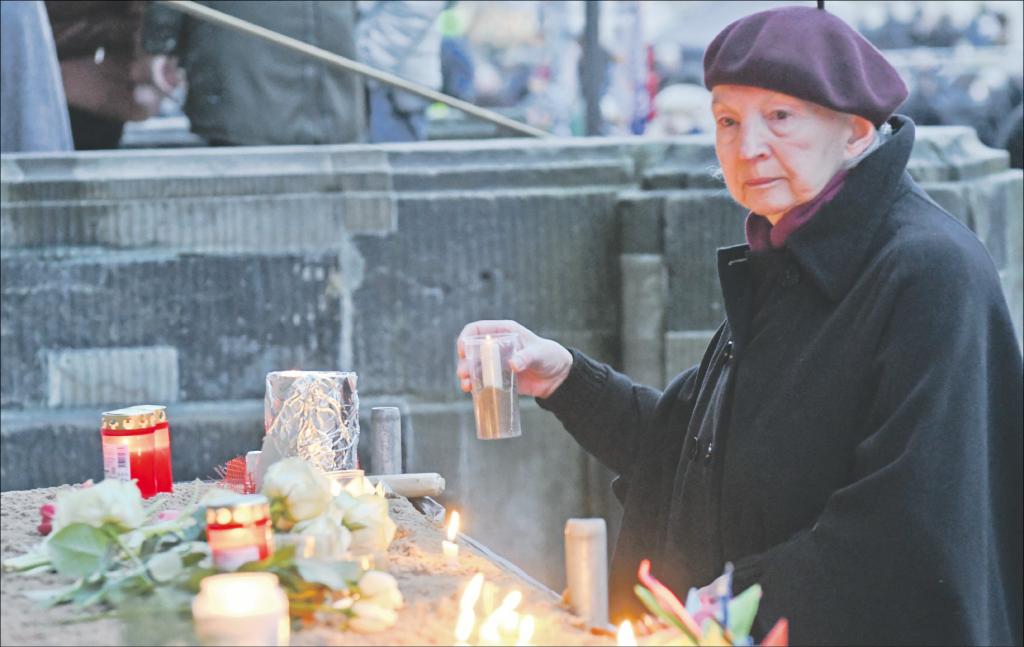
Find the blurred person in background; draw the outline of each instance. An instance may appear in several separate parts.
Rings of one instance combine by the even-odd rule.
[[[0,116],[0,153],[70,151],[73,147],[69,117],[52,33],[45,8],[41,1],[21,2],[0,2]]]
[[[360,61],[373,67],[435,90],[442,87],[441,58],[441,32],[437,20],[445,8],[445,0],[419,0],[415,1],[395,0],[363,0],[358,3],[359,12],[356,33],[357,47]],[[369,141],[375,143],[419,141],[426,139],[426,111],[430,102],[420,97],[367,79],[369,119]]]
[[[440,19],[440,27],[442,35],[441,46],[442,93],[473,103],[476,99],[475,76],[475,66],[472,52],[466,38],[468,21],[458,9],[456,2],[449,0]]]
[[[361,77],[253,36],[208,23],[166,7],[152,4],[146,13],[142,41],[146,51],[177,56],[185,72],[189,90],[183,107],[193,131],[213,145],[269,145],[350,143],[366,140],[364,84]],[[318,2],[250,2],[234,0],[202,3],[211,8],[352,59],[357,59],[355,38],[356,4],[350,1]]]
[[[662,136],[667,137],[710,132],[714,131],[714,121],[706,108],[710,102],[710,93],[702,86],[691,84],[673,84],[664,88],[655,96],[654,103],[655,116],[643,134],[650,136]]]
[[[169,92],[177,82],[173,62],[162,56],[149,56],[141,50],[140,33],[145,3],[138,1],[116,1],[50,0],[45,3],[52,27],[68,105],[75,148],[79,150],[110,149],[118,147],[126,121],[141,121],[156,113],[162,93]]]

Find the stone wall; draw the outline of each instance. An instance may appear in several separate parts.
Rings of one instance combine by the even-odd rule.
[[[211,477],[215,466],[260,444],[264,373],[287,368],[356,370],[366,430],[371,406],[393,404],[402,408],[406,470],[441,472],[449,482],[445,502],[462,510],[467,531],[557,589],[562,586],[562,525],[569,516],[607,515],[614,531],[617,511],[608,488],[609,475],[581,452],[550,415],[524,399],[524,438],[484,443],[473,436],[472,409],[454,379],[454,339],[464,324],[478,318],[512,318],[627,371],[641,381],[658,385],[697,360],[722,315],[713,249],[742,240],[742,213],[710,173],[716,163],[710,139],[691,137],[667,141],[631,139],[499,140],[409,145],[150,150],[1,157],[0,162],[0,430],[2,489],[21,489],[100,477],[99,412],[144,400],[169,404],[177,478]],[[1007,153],[983,148],[969,129],[921,129],[910,169],[932,195],[977,232],[996,260],[1021,334],[1022,172],[1007,170]]]

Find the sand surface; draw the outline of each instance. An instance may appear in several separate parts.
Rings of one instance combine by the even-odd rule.
[[[460,539],[460,564],[456,567],[446,566],[440,550],[444,530],[415,510],[404,498],[389,499],[391,515],[399,528],[389,551],[388,571],[396,578],[406,601],[395,627],[378,635],[339,631],[323,627],[304,628],[292,633],[292,645],[451,645],[461,592],[472,575],[479,572],[498,586],[499,596],[517,588],[525,595],[518,611],[535,615],[536,627],[533,644],[611,645],[615,640],[583,631],[551,592],[535,585],[491,560]],[[122,622],[111,618],[66,624],[83,613],[67,605],[49,609],[24,596],[27,591],[56,588],[71,582],[55,574],[31,575],[4,573],[0,582],[0,644],[93,645],[123,645]],[[37,532],[40,505],[55,501],[57,493],[71,486],[0,493],[0,546],[3,560],[21,554],[43,539]],[[170,508],[184,507],[198,487],[208,487],[197,482],[176,484],[174,494],[160,494],[155,499]]]

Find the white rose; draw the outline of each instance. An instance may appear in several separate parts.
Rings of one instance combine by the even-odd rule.
[[[267,471],[263,480],[262,493],[270,498],[281,498],[285,499],[289,516],[296,522],[311,519],[323,513],[332,500],[330,479],[297,456],[274,463]]]
[[[404,602],[403,597],[398,588],[397,582],[394,577],[387,573],[375,570],[369,570],[361,577],[358,583],[358,587],[361,600],[369,602],[379,607],[391,609],[397,609],[402,607]]]
[[[345,511],[344,521],[346,526],[353,530],[352,539],[354,549],[360,552],[371,552],[387,549],[394,537],[397,528],[388,513],[388,504],[384,498],[373,495],[365,495],[357,498],[358,503]]]
[[[136,484],[132,482],[107,479],[92,487],[72,489],[59,494],[56,503],[56,514],[53,521],[53,536],[63,528],[74,523],[83,523],[97,528],[109,523],[117,524],[122,530],[138,528],[145,520],[141,494]]]
[[[317,557],[337,557],[342,555],[349,549],[352,539],[351,532],[335,517],[328,512],[312,519],[298,523],[292,528],[291,533],[306,537],[314,537],[317,543],[315,553]]]
[[[384,631],[393,626],[397,621],[397,614],[394,610],[378,606],[370,602],[361,600],[355,602],[352,606],[353,617],[349,619],[348,628],[361,633],[372,633]]]

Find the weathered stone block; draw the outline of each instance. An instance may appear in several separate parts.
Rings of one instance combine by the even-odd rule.
[[[625,254],[658,254],[662,253],[664,226],[662,212],[665,198],[656,192],[640,191],[627,191],[619,194],[616,205],[620,226],[620,242],[621,252]]]
[[[670,330],[702,330],[716,328],[725,317],[717,274],[717,248],[744,242],[743,226],[745,210],[734,202],[726,191],[693,190],[673,192],[666,197],[665,212],[665,241],[664,252],[669,275],[669,292],[666,328]]]
[[[707,347],[714,335],[715,330],[698,330],[694,331],[670,331],[665,334],[665,373],[667,381],[671,381],[675,376],[692,367],[700,364]]]
[[[620,258],[622,273],[622,336],[623,370],[637,382],[660,388],[664,386],[663,363],[664,326],[668,283],[663,256],[654,254],[623,254]]]
[[[92,252],[9,253],[0,257],[0,332],[3,369],[0,393],[4,407],[33,407],[49,401],[46,357],[39,351],[157,346],[177,348],[181,400],[188,401],[262,397],[264,373],[285,368],[338,369],[343,355],[342,323],[346,307],[339,290],[349,280],[338,254],[266,255],[181,255],[146,252]]]
[[[178,402],[179,386],[178,355],[176,348],[167,346],[132,348],[93,348],[50,351],[46,353],[48,392],[47,406],[52,408],[121,403],[125,406],[150,402],[169,403]]]

